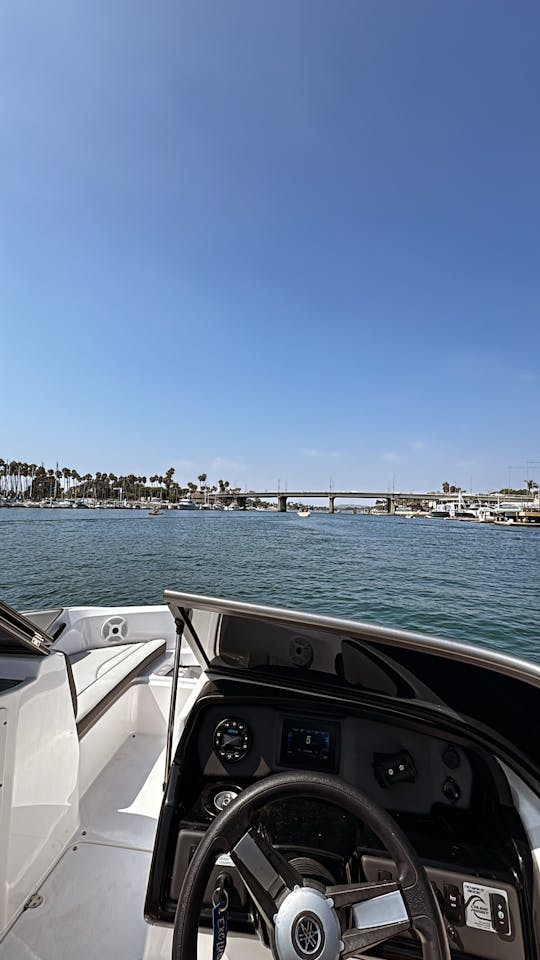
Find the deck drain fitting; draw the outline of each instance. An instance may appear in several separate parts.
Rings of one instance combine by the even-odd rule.
[[[35,894],[27,901],[25,905],[25,909],[35,909],[39,907],[43,902],[43,898],[40,894]]]

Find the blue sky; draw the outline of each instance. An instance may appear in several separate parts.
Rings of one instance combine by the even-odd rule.
[[[306,486],[432,488],[444,481],[478,489],[523,483],[526,468],[540,480],[540,242],[539,5],[535,2],[395,0],[177,2],[29,0],[2,6],[0,17],[0,349],[3,364],[0,456],[90,470],[148,473],[174,465],[181,482],[203,471],[247,487]]]

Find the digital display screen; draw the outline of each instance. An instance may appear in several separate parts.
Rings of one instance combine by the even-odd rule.
[[[310,769],[336,771],[338,757],[337,753],[338,725],[331,723],[319,723],[315,721],[308,722],[294,719],[285,719],[283,723],[280,763],[283,765]]]

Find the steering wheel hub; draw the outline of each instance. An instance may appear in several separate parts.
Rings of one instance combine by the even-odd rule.
[[[284,898],[274,919],[275,927],[275,945],[279,960],[338,960],[343,948],[343,943],[340,936],[340,925],[334,907],[333,901],[317,889],[307,886],[295,886],[293,890]]]

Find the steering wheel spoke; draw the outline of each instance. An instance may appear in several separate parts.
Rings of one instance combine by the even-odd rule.
[[[241,838],[231,850],[230,855],[249,893],[266,922],[272,928],[278,908],[278,902],[284,895],[303,883],[302,877],[288,861],[283,857],[261,835],[251,828]]]
[[[361,882],[354,884],[350,884],[331,886],[326,887],[325,891],[325,895],[333,900],[334,905],[337,909],[350,906],[381,897],[401,890],[400,886],[397,882],[391,881],[380,881],[378,882]]]
[[[399,883],[392,881],[364,882],[335,886],[328,886],[325,891],[325,896],[331,899],[336,909],[351,907],[355,927],[345,931],[342,936],[344,946],[341,956],[344,960],[348,957],[356,956],[359,950],[365,950],[410,929],[411,923],[402,895]]]
[[[341,960],[347,960],[347,958],[357,957],[359,952],[376,946],[383,942],[401,934],[411,929],[411,922],[406,920],[368,926],[355,927],[345,931],[342,935],[343,949],[341,955]]]

